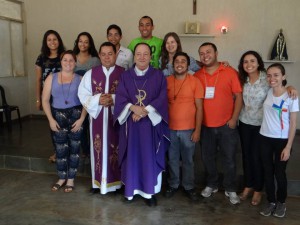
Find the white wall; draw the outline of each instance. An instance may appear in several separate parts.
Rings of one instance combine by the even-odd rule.
[[[259,51],[264,59],[268,58],[275,39],[281,27],[286,39],[289,59],[296,62],[291,64],[285,64],[288,76],[288,83],[293,85],[300,91],[299,71],[300,67],[300,47],[299,43],[300,31],[299,27],[300,15],[300,0],[292,0],[198,0],[197,15],[192,15],[192,0],[118,0],[108,1],[91,0],[87,1],[77,0],[24,0],[27,31],[27,53],[26,57],[28,70],[28,78],[0,78],[0,83],[4,81],[6,85],[20,86],[21,92],[30,94],[24,95],[28,100],[28,108],[23,106],[25,113],[38,113],[35,109],[35,82],[34,65],[36,58],[39,53],[44,32],[49,29],[57,30],[61,35],[67,49],[73,48],[74,41],[78,33],[84,31],[90,32],[94,38],[97,48],[106,38],[106,28],[113,23],[119,24],[123,31],[123,44],[127,46],[131,39],[139,35],[137,27],[139,18],[144,15],[149,15],[154,19],[155,29],[153,33],[157,36],[162,37],[171,30],[182,34],[184,30],[184,21],[200,21],[202,33],[215,35],[215,38],[200,38],[196,39],[182,38],[182,43],[185,51],[198,59],[197,50],[199,45],[205,41],[212,41],[217,45],[219,52],[219,59],[229,61],[232,66],[236,67],[241,54],[247,50],[251,49]],[[222,24],[229,26],[229,32],[225,36],[219,31]],[[300,129],[300,118],[296,127]],[[29,83],[24,86],[24,80]],[[21,99],[14,99],[17,103]]]

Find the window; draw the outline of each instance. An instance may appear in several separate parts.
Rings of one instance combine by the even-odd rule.
[[[25,76],[24,49],[23,27],[22,6],[22,2],[18,1],[8,0],[0,0],[0,62],[0,77],[17,76]]]

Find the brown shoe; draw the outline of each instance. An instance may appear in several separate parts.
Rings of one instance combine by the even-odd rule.
[[[260,204],[262,197],[262,193],[261,192],[257,192],[255,191],[252,198],[251,204],[254,206],[256,206]]]
[[[251,188],[245,187],[243,191],[239,196],[240,199],[244,201],[245,200],[253,193],[253,189]]]

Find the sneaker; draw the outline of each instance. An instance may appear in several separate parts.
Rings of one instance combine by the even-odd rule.
[[[202,189],[201,195],[206,198],[211,196],[212,193],[214,193],[218,192],[218,188],[212,188],[207,186],[203,191]]]
[[[178,188],[174,188],[169,186],[166,190],[165,193],[165,197],[170,198],[176,193],[177,189]]]
[[[225,191],[225,196],[229,198],[230,202],[235,205],[236,204],[240,203],[240,199],[236,193],[237,192],[229,192]]]
[[[268,203],[265,208],[261,211],[260,212],[261,215],[266,216],[270,216],[274,211],[276,207],[276,204],[274,203]]]
[[[185,190],[186,195],[187,193],[188,198],[194,201],[200,200],[199,199],[197,192],[196,193],[195,189],[191,189],[189,190]]]
[[[287,204],[278,202],[276,206],[276,208],[273,214],[276,218],[277,217],[281,218],[285,216],[286,209],[286,205]]]

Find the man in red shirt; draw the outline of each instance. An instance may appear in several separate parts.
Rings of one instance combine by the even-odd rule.
[[[201,138],[201,145],[202,159],[207,172],[207,187],[200,193],[204,197],[209,197],[213,193],[218,192],[218,174],[216,162],[217,150],[221,151],[224,177],[223,184],[225,190],[225,194],[230,200],[231,204],[238,204],[240,200],[236,193],[236,149],[238,141],[238,134],[236,129],[238,118],[242,105],[242,89],[238,77],[237,71],[230,67],[227,67],[219,63],[217,59],[218,54],[216,46],[212,43],[207,42],[202,44],[199,48],[199,52],[200,60],[203,65],[202,69],[193,75],[199,78],[205,90],[203,118]]]
[[[203,110],[202,103],[203,105],[204,90],[199,80],[188,73],[188,67],[190,63],[190,58],[185,52],[179,52],[174,55],[173,62],[175,74],[167,77],[168,105],[169,118],[170,138],[171,145],[170,145],[168,153],[168,166],[169,170],[168,187],[165,193],[165,197],[172,197],[181,183],[188,197],[192,200],[198,200],[197,194],[194,188],[194,165],[193,158],[195,149],[195,145],[200,139],[200,135]],[[180,157],[182,162],[182,182],[180,182]]]

